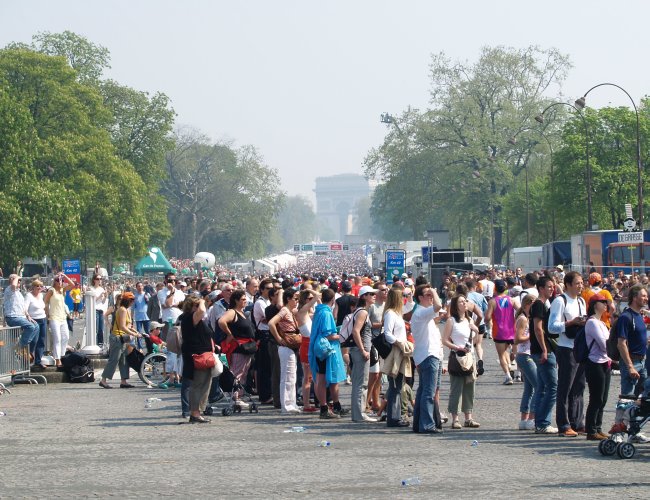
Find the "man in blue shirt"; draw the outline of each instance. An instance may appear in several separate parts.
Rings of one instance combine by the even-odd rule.
[[[648,307],[648,293],[642,285],[634,285],[629,289],[628,298],[628,307],[617,321],[615,329],[620,357],[621,387],[621,393],[640,395],[647,377],[645,362],[647,350],[647,332],[641,311]]]

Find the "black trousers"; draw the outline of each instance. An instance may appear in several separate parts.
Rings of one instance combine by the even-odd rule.
[[[556,410],[556,419],[557,425],[560,431],[566,431],[569,427],[575,430],[580,429],[585,427],[584,416],[584,400],[583,396],[586,384],[584,363],[578,365],[573,356],[573,349],[565,347],[558,347],[556,351],[556,357],[558,368],[558,380]]]
[[[586,413],[586,430],[588,434],[595,434],[602,431],[602,424],[604,408],[607,402],[611,378],[611,369],[608,363],[595,363],[589,360],[585,364],[585,369],[586,379],[589,390],[589,402]]]
[[[257,365],[257,389],[260,402],[267,401],[272,398],[272,368],[273,364],[272,359],[271,342],[269,338],[269,334],[262,334],[260,337],[260,341],[258,350],[255,356]]]
[[[269,349],[271,364],[271,376],[270,380],[271,386],[271,391],[274,407],[277,409],[281,408],[280,399],[280,362],[278,352],[278,345],[273,341],[269,341]]]

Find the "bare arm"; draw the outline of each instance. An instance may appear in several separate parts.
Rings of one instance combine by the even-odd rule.
[[[494,299],[490,299],[488,302],[488,307],[485,316],[485,323],[488,324],[492,321],[492,317],[495,307],[495,303]]]
[[[236,312],[232,308],[223,314],[218,320],[218,325],[221,330],[227,337],[229,340],[233,336],[227,324],[234,321]]]
[[[368,311],[362,310],[356,315],[355,322],[353,328],[352,334],[354,343],[359,349],[366,360],[370,359],[370,353],[365,350],[361,337],[361,330],[363,327],[368,316]]]
[[[281,313],[278,313],[268,322],[269,330],[271,334],[274,338],[278,345],[285,346],[284,342],[280,336],[278,331],[277,326],[282,317]]]
[[[514,343],[519,344],[527,341],[530,337],[529,333],[526,333],[526,325],[528,324],[528,320],[524,314],[523,314],[518,317],[516,321],[515,328],[516,329]]]
[[[194,326],[198,325],[200,321],[202,321],[206,313],[205,302],[203,299],[200,299],[196,310],[193,314],[193,322]]]

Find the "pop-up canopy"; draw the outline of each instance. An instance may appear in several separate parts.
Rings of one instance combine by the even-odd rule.
[[[148,254],[141,259],[135,266],[135,273],[138,275],[143,275],[149,273],[157,273],[161,272],[164,273],[176,271],[175,270],[159,248],[155,247],[151,247],[148,252]]]

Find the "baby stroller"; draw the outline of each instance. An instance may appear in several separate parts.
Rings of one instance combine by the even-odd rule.
[[[606,456],[613,456],[615,453],[619,458],[626,459],[631,459],[635,455],[636,449],[632,442],[650,420],[650,397],[644,395],[638,399],[632,395],[620,395],[616,408],[615,424],[610,431],[610,438],[603,440],[599,443],[599,449],[600,453]]]
[[[246,402],[250,413],[259,413],[258,405],[253,401],[251,396],[229,368],[225,361],[223,364],[223,371],[219,378],[219,386],[225,395],[223,400],[226,406],[220,410],[223,416],[230,416],[234,413],[241,413],[242,407],[238,402],[242,400]],[[203,414],[208,416],[212,415],[219,409],[208,405]],[[233,400],[233,392],[241,391],[242,395],[238,401]],[[222,360],[226,357],[222,354]]]

